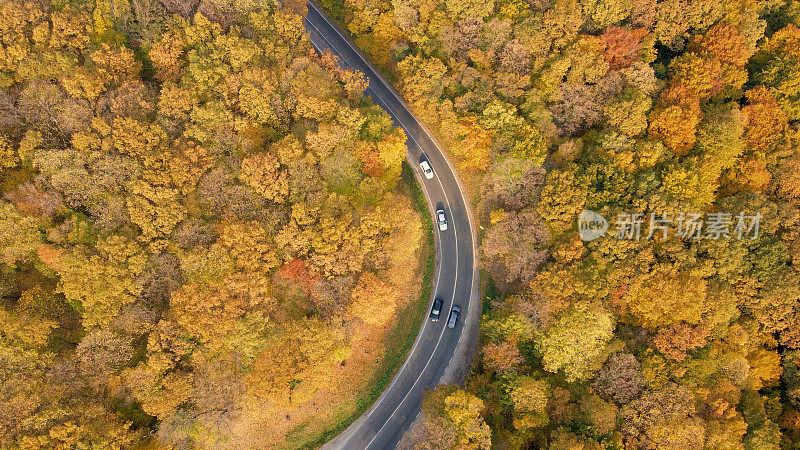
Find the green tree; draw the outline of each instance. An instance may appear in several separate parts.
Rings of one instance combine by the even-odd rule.
[[[586,304],[580,303],[563,312],[547,330],[542,337],[537,339],[537,346],[541,353],[545,370],[552,372],[563,370],[568,380],[588,379],[599,368],[606,356],[606,348],[613,335],[614,327],[613,317],[607,312],[597,307]]]

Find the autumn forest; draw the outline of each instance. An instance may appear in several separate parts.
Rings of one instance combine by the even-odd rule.
[[[0,204],[0,291],[0,448],[117,448],[156,444],[170,448],[251,447],[264,441],[277,445],[299,423],[338,421],[335,411],[353,409],[353,379],[365,379],[383,353],[383,337],[392,328],[385,322],[413,296],[423,224],[400,180],[406,138],[386,114],[361,96],[367,84],[359,74],[337,69],[332,58],[317,56],[304,36],[300,14],[286,7],[258,1],[251,4],[203,3],[195,14],[182,2],[159,4],[111,1],[56,3],[12,0],[0,3],[0,152],[2,200]],[[382,296],[387,316],[374,315],[374,295]]]
[[[306,2],[296,0],[1,0],[0,19],[0,448],[313,448],[363,412],[370,387],[385,375],[399,321],[417,306],[431,255],[430,227],[405,164],[406,135],[365,93],[366,79],[313,49],[302,23]],[[800,449],[800,0],[320,0],[323,6],[388,78],[446,149],[471,197],[479,228],[482,310],[477,352],[465,383],[427,390],[420,417],[399,444],[407,449]],[[596,239],[582,239],[578,220],[586,210],[608,219],[608,232]],[[657,217],[682,229],[676,236],[652,230]],[[687,230],[686,217],[704,218],[706,227]]]
[[[444,386],[427,394],[423,419],[402,442],[405,448],[697,449],[704,448],[788,449],[800,446],[800,153],[800,5],[797,1],[619,0],[443,0],[326,0],[322,2],[396,83],[417,114],[436,129],[470,187],[480,221],[484,303],[478,356],[464,388]],[[730,218],[728,237],[693,233],[666,237],[659,231],[647,240],[647,219],[640,238],[581,240],[576,221],[584,209],[610,219],[632,213],[677,218],[682,213]],[[735,232],[739,213],[760,219],[759,233],[739,240]]]

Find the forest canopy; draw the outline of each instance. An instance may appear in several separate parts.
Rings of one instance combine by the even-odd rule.
[[[799,184],[800,4],[795,0],[738,1],[676,0],[545,0],[541,1],[321,0],[374,60],[393,77],[414,111],[435,130],[467,181],[482,225],[481,248],[485,301],[478,357],[464,389],[445,386],[428,393],[422,420],[405,443],[418,448],[795,448],[800,442],[800,404],[797,361],[800,348]],[[664,237],[659,228],[647,238],[651,217],[696,218],[715,228]],[[579,237],[578,218],[585,209],[609,220],[608,235],[586,242]],[[642,233],[614,234],[614,218],[643,216]],[[748,224],[736,232],[738,214],[761,220],[756,237]],[[726,222],[731,233],[714,233]]]
[[[174,448],[220,447],[240,448],[283,443],[288,430],[309,419],[335,426],[344,401],[352,401],[355,386],[366,381],[379,358],[392,310],[403,306],[417,271],[423,224],[399,184],[406,138],[385,113],[361,96],[367,84],[361,75],[338,68],[330,55],[318,56],[304,34],[300,8],[263,1],[146,2],[121,0],[65,1],[8,0],[0,3],[0,410],[0,448],[118,448],[153,442]],[[385,320],[371,313],[380,299]]]
[[[391,314],[402,308],[414,281],[423,229],[400,182],[406,136],[364,96],[365,79],[313,51],[302,27],[303,2],[246,0],[72,1],[8,0],[0,3],[0,414],[0,447],[122,447],[151,443],[184,448],[289,445],[300,431],[353,412],[353,383],[383,355]],[[387,75],[448,150],[473,197],[479,223],[485,300],[477,359],[465,387],[443,386],[427,392],[422,417],[404,443],[418,448],[795,448],[800,440],[800,6],[797,0],[490,0],[321,0]],[[644,227],[656,217],[736,217],[740,212],[760,219],[759,231],[741,240],[735,232],[718,239],[699,233],[614,236],[614,219],[641,213]],[[612,222],[607,236],[582,241],[577,219],[587,209]]]

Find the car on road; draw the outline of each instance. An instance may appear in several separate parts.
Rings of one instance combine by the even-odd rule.
[[[435,176],[434,175],[432,168],[430,164],[427,160],[423,159],[420,163],[419,165],[426,179],[431,179]]]
[[[451,310],[450,313],[447,324],[448,329],[449,328],[454,328],[457,322],[460,312],[460,307],[456,305],[454,305]]]
[[[441,298],[435,298],[433,304],[430,314],[430,320],[434,322],[438,322],[443,302]]]
[[[436,212],[438,221],[438,226],[441,232],[442,231],[446,231],[448,228],[447,220],[443,209],[439,208]]]

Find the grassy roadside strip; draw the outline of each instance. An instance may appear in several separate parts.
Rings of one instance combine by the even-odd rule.
[[[421,289],[418,300],[411,301],[398,313],[395,327],[387,334],[385,347],[386,352],[377,369],[371,384],[372,388],[361,393],[356,402],[356,412],[342,419],[336,426],[328,431],[316,436],[302,437],[304,426],[300,425],[287,434],[287,444],[293,448],[317,448],[343,431],[369,408],[379,397],[389,384],[408,354],[418,334],[422,320],[425,316],[432,289],[433,277],[435,270],[435,256],[433,231],[428,207],[423,193],[408,163],[404,161],[401,177],[401,182],[411,199],[413,207],[420,215],[423,226],[424,239],[420,251],[420,269],[422,273]]]

